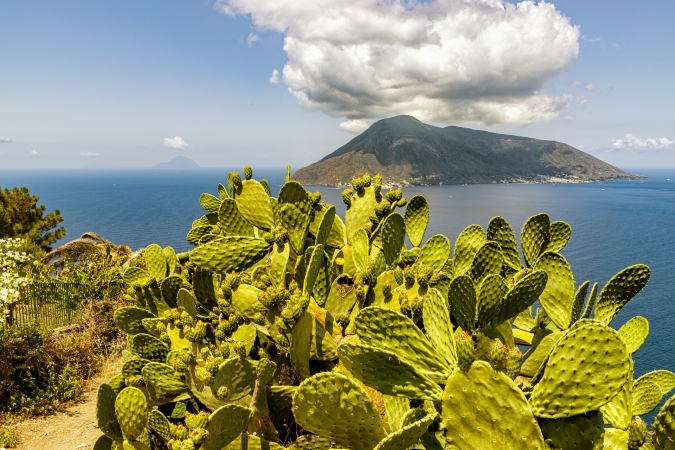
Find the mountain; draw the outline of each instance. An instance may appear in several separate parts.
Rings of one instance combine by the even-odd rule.
[[[442,128],[426,124],[410,116],[397,116],[376,122],[361,134],[321,160],[295,172],[292,178],[304,184],[315,185],[342,186],[364,173],[381,174],[385,185],[475,184],[501,182],[574,182],[642,178],[628,173],[564,143],[494,133],[453,126]]]
[[[192,169],[199,168],[198,164],[192,160],[184,156],[177,156],[166,162],[162,162],[152,166],[152,168],[161,169]]]

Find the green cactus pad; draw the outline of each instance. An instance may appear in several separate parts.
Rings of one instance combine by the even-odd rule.
[[[109,381],[108,379],[108,384],[112,387],[115,393],[116,394],[117,394],[123,390],[126,386],[123,374],[118,374],[110,379]]]
[[[121,443],[124,439],[122,432],[115,413],[115,403],[117,395],[110,385],[104,383],[99,386],[97,391],[96,402],[96,418],[99,429],[107,436],[114,441]]]
[[[627,347],[629,354],[635,353],[642,345],[645,341],[649,333],[649,323],[646,318],[639,316],[635,316],[623,325],[618,331],[619,335],[624,341]]]
[[[499,448],[505,450],[543,450],[547,448],[540,430],[524,395],[506,375],[493,369],[484,361],[475,361],[468,371],[456,371],[448,378],[443,395],[443,425],[446,431],[446,437],[449,448],[456,448],[464,450],[481,450]]]
[[[320,436],[314,435],[303,435],[298,438],[289,448],[289,450],[327,450],[331,449],[333,445],[331,441],[327,439]]]
[[[150,362],[150,361],[146,359],[137,358],[133,358],[123,363],[121,374],[126,378],[132,377],[141,374],[144,366]]]
[[[652,440],[655,450],[675,450],[675,395],[666,402],[657,415],[654,422],[653,430],[654,434]]]
[[[461,275],[453,279],[450,285],[449,294],[449,301],[450,311],[457,321],[460,327],[469,333],[475,329],[476,302],[477,303],[475,288],[472,280],[469,276]]]
[[[149,407],[144,394],[140,389],[133,387],[128,387],[122,390],[115,400],[115,412],[121,429],[124,435],[128,439],[135,440],[142,434],[145,429]]]
[[[364,389],[354,381],[345,376],[336,373],[324,372],[307,379],[300,384],[293,398],[293,412],[296,420],[304,429],[329,440],[344,448],[355,450],[372,450],[386,435],[377,408]]]
[[[416,444],[434,420],[434,415],[430,414],[422,418],[393,432],[385,437],[375,448],[375,450],[406,450]]]
[[[401,250],[403,248],[406,231],[404,218],[398,213],[392,213],[383,220],[382,227],[382,249],[387,265],[391,266],[398,261]]]
[[[203,445],[203,450],[220,450],[232,442],[242,433],[246,430],[251,418],[251,410],[242,406],[234,404],[229,404],[217,409],[209,416],[208,423],[206,427],[209,437]]]
[[[353,282],[351,278],[345,275],[335,278],[331,286],[325,307],[335,319],[345,314],[349,314],[357,301],[355,289],[353,287]]]
[[[435,272],[440,271],[443,266],[450,256],[451,248],[450,242],[446,236],[442,235],[435,235],[428,239],[421,250],[415,263],[415,266],[422,264],[432,267]]]
[[[586,281],[580,285],[575,294],[574,302],[572,310],[572,324],[581,318],[582,310],[588,291],[590,285],[590,281]]]
[[[217,303],[214,282],[214,276],[210,271],[197,268],[194,273],[192,279],[194,294],[199,303],[210,308],[216,307]]]
[[[629,267],[621,271],[611,278],[603,288],[598,297],[594,318],[605,324],[609,325],[614,318],[625,304],[638,294],[646,284],[650,277],[650,268],[642,264],[638,264]]]
[[[240,213],[235,200],[233,199],[224,199],[221,205],[218,214],[218,220],[221,229],[226,236],[241,236],[254,237],[254,232],[253,225],[244,218]]]
[[[225,402],[232,402],[242,398],[252,393],[256,377],[256,372],[252,363],[248,360],[234,356],[226,360],[219,366],[218,371],[215,376],[215,380],[211,388],[212,393],[216,393],[218,389],[224,386],[228,389],[227,397],[220,399]]]
[[[633,383],[632,390],[632,415],[639,416],[647,414],[654,410],[661,402],[663,394],[658,384],[654,378],[648,377],[644,378],[642,377]]]
[[[279,193],[278,199],[279,211],[279,217],[282,226],[288,230],[290,243],[294,251],[298,254],[304,253],[305,239],[307,235],[313,203],[304,187],[301,184],[291,181],[284,184]]]
[[[316,244],[325,244],[327,241],[334,223],[335,223],[335,206],[331,206],[325,210],[321,216],[321,221],[315,236],[316,238],[315,240]]]
[[[150,244],[145,250],[143,254],[148,272],[151,276],[157,279],[163,279],[167,274],[167,265],[163,250],[158,244]]]
[[[171,276],[174,272],[176,267],[178,267],[180,264],[178,257],[175,251],[171,246],[166,246],[163,250],[164,255],[168,265],[168,269],[167,274]]]
[[[247,433],[242,433],[229,444],[221,449],[224,450],[287,450],[284,446],[258,437]]]
[[[212,226],[218,223],[218,214],[207,214],[192,222],[191,229],[202,226]]]
[[[178,292],[181,288],[183,282],[181,277],[177,275],[171,275],[163,280],[160,286],[161,294],[163,299],[169,307],[177,307],[177,296]]]
[[[225,405],[226,403],[216,398],[211,389],[211,386],[207,386],[196,378],[194,371],[195,369],[193,365],[185,374],[185,381],[188,386],[190,394],[197,399],[210,410],[213,411]]]
[[[223,272],[228,273],[232,271],[239,271],[247,269],[265,257],[269,250],[270,246],[265,240],[238,236],[229,236],[223,238],[217,239],[195,249],[190,254],[190,258],[196,265],[212,272]]]
[[[361,340],[365,344],[393,352],[401,359],[405,359],[426,373],[431,373],[440,378],[446,378],[449,373],[449,363],[434,347],[412,320],[402,314],[386,308],[371,306],[360,311],[355,320],[356,331]]]
[[[172,438],[170,430],[170,423],[164,414],[157,410],[151,410],[148,415],[148,429],[159,436],[164,440],[167,441]]]
[[[121,330],[130,335],[142,333],[147,333],[142,323],[143,318],[144,319],[157,317],[152,313],[146,309],[130,306],[118,308],[115,312],[113,316],[115,323]]]
[[[400,304],[396,295],[395,294],[395,290],[397,286],[396,278],[394,270],[384,272],[378,276],[375,286],[368,290],[368,297],[366,301],[366,305],[383,307],[400,312]],[[385,291],[390,290],[389,295],[385,295]]]
[[[449,367],[455,367],[457,364],[457,354],[452,327],[447,306],[447,304],[437,289],[430,289],[424,301],[423,314],[423,320],[426,334],[432,347],[443,357]]]
[[[112,450],[114,444],[116,449],[116,446],[113,440],[111,440],[108,436],[104,435],[100,435],[93,444],[92,446],[92,450]]]
[[[572,228],[568,223],[561,221],[555,221],[550,224],[548,243],[544,249],[545,252],[553,252],[558,253],[563,250],[570,238],[572,233]]]
[[[416,195],[409,200],[404,215],[405,229],[411,242],[414,247],[418,247],[421,245],[429,220],[429,205],[425,197],[421,195]]]
[[[569,263],[559,253],[545,252],[538,259],[535,266],[535,270],[541,270],[547,273],[548,279],[545,289],[539,299],[544,309],[555,325],[560,329],[567,329],[570,325],[572,321],[572,312],[574,305],[575,298],[574,279]]]
[[[427,400],[440,400],[442,393],[441,388],[421,370],[394,352],[364,344],[350,343],[343,343],[338,348],[338,354],[342,363],[355,377],[366,385],[373,388],[386,395],[399,396]]]
[[[476,283],[482,282],[485,277],[492,274],[498,274],[501,272],[503,263],[503,258],[499,244],[489,241],[482,245],[476,254],[472,263],[471,270],[471,276]]]
[[[539,425],[545,439],[550,440],[549,444],[553,449],[572,450],[602,450],[604,439],[604,432],[603,415],[596,411],[567,418],[555,419],[539,419]]]
[[[525,223],[521,231],[521,245],[526,263],[529,267],[534,266],[539,256],[542,252],[550,234],[550,220],[548,214],[541,213],[529,218]]]
[[[557,332],[551,333],[547,330],[547,334],[541,338],[537,335],[535,335],[532,348],[524,355],[524,358],[520,373],[525,376],[532,377],[541,369],[543,371],[542,365],[546,363],[549,355],[557,342],[562,336],[564,332]]]
[[[464,274],[470,269],[476,254],[485,242],[485,233],[482,227],[474,224],[466,228],[461,232],[456,241],[453,258],[453,272],[456,276]]]
[[[330,270],[330,261],[324,252],[323,262],[320,265],[313,288],[312,294],[317,303],[321,306],[325,306],[329,294],[331,277]]]
[[[325,244],[333,248],[340,248],[346,243],[347,239],[346,228],[341,218],[336,214],[334,218],[333,226],[330,230],[329,235]]]
[[[581,319],[590,319],[594,312],[597,299],[598,288],[598,284],[597,282],[592,285],[590,296],[589,294],[588,300],[584,309],[584,311],[581,316]]]
[[[629,434],[628,430],[624,430],[612,428],[606,428],[605,431],[603,446],[602,448],[606,450],[627,450],[627,446],[628,442]]]
[[[200,197],[200,204],[204,210],[210,213],[217,213],[221,203],[220,199],[212,195],[207,193],[203,193]]]
[[[209,225],[205,226],[199,226],[194,228],[189,231],[186,237],[187,242],[194,246],[198,246],[202,238],[207,235],[212,234],[213,227]]]
[[[135,354],[141,358],[147,359],[151,361],[164,362],[169,350],[166,344],[153,336],[148,334],[144,334],[137,334],[132,337],[130,343],[130,350]]]
[[[349,240],[352,247],[352,257],[355,265],[358,270],[363,270],[368,262],[369,250],[369,240],[368,235],[364,229],[358,229],[354,234],[350,236]]]
[[[142,374],[146,381],[154,387],[159,392],[173,395],[177,395],[183,392],[187,391],[188,387],[179,377],[175,375],[173,367],[165,364],[155,362],[151,362],[142,367]]]
[[[336,328],[332,315],[326,310],[317,306],[314,302],[310,304],[307,310],[314,318],[311,335],[311,353],[312,359],[322,361],[331,361],[337,359],[337,345],[333,338],[333,333],[339,333]]]
[[[314,320],[314,316],[305,311],[297,322],[292,328],[290,342],[291,340],[290,355],[291,362],[294,372],[301,381],[310,376],[310,369],[309,365],[311,345],[311,333]]]
[[[303,282],[303,295],[310,297],[313,292],[314,286],[320,271],[324,266],[325,258],[323,245],[320,244],[315,246],[308,264],[306,270],[305,278]]]
[[[547,273],[537,270],[527,275],[518,282],[505,296],[502,304],[496,308],[494,313],[490,322],[492,326],[497,326],[505,321],[514,317],[520,312],[532,305],[536,300],[541,298],[542,293],[547,285]]]
[[[130,267],[125,270],[123,277],[124,282],[129,286],[137,286],[141,287],[146,285],[150,281],[150,277],[147,272],[137,267]]]
[[[504,261],[511,269],[516,271],[520,270],[522,266],[519,255],[518,248],[514,232],[506,220],[500,216],[496,216],[490,220],[486,233],[488,241],[493,241],[498,243],[501,249]]]
[[[616,331],[598,323],[590,322],[571,328],[557,343],[550,355],[542,379],[535,387],[530,400],[535,416],[542,418],[562,418],[580,414],[599,409],[603,405],[611,401],[629,380],[630,374],[630,360],[626,347]]]
[[[274,225],[274,214],[269,196],[262,185],[258,181],[252,180],[244,180],[240,189],[238,189],[235,197],[235,201],[240,214],[249,222],[259,229],[270,230]]]
[[[269,259],[270,263],[268,267],[268,274],[276,285],[285,282],[285,277],[288,266],[290,255],[290,245],[287,241],[282,248],[275,244],[272,248],[269,254]]]
[[[675,387],[675,373],[667,370],[655,370],[644,375],[639,378],[636,382],[640,381],[644,379],[649,379],[654,381],[659,387],[664,396],[670,393]]]
[[[178,291],[177,298],[177,305],[182,308],[192,316],[195,317],[197,316],[197,300],[192,293],[186,289],[182,288]]]
[[[477,303],[476,305],[478,325],[482,328],[493,325],[493,321],[497,325],[501,324],[505,319],[497,321],[497,317],[501,311],[505,311],[509,306],[505,301],[505,296],[509,290],[508,286],[502,277],[497,274],[490,274],[484,279],[480,285],[480,289],[477,296]]]
[[[383,395],[382,399],[385,409],[385,417],[389,426],[389,428],[392,432],[398,429],[400,426],[402,419],[410,408],[409,399],[403,397]]]
[[[631,367],[629,381],[623,386],[621,390],[612,400],[601,407],[600,410],[603,416],[604,422],[609,424],[616,428],[625,429],[629,426],[633,415],[632,410],[632,371],[632,362]]]
[[[217,187],[217,192],[219,197],[221,201],[230,198],[230,197],[227,190],[223,184],[219,183]]]

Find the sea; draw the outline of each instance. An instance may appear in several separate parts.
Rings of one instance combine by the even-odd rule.
[[[421,193],[429,200],[431,215],[425,239],[443,233],[453,242],[464,228],[476,223],[486,227],[490,218],[499,215],[507,219],[517,235],[525,220],[532,215],[545,211],[553,220],[563,220],[572,225],[572,238],[562,253],[571,264],[577,286],[587,280],[598,282],[600,288],[621,269],[637,263],[647,264],[651,269],[651,278],[644,290],[623,309],[612,324],[615,329],[635,315],[645,316],[650,324],[650,334],[645,344],[635,355],[635,377],[656,369],[667,369],[675,372],[675,169],[633,170],[648,176],[645,180],[617,181],[577,184],[503,184],[421,187],[403,189],[405,198]],[[64,224],[68,233],[61,243],[79,237],[83,232],[92,231],[117,244],[126,244],[137,250],[153,243],[183,251],[192,247],[184,239],[193,221],[205,213],[199,205],[199,195],[205,191],[217,195],[217,183],[226,183],[229,168],[217,169],[171,170],[98,170],[0,171],[0,187],[26,186],[51,211],[57,208],[65,219]],[[285,168],[255,169],[254,178],[269,180],[274,196],[284,182]],[[335,205],[341,215],[345,208],[341,198],[342,189],[306,186],[312,191],[319,190],[324,200]]]

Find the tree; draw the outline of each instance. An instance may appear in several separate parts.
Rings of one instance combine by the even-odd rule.
[[[46,251],[50,251],[52,244],[66,235],[66,230],[64,226],[57,227],[64,220],[58,209],[45,215],[46,208],[43,204],[38,206],[39,197],[31,195],[26,187],[15,187],[11,189],[0,189],[0,238],[18,237],[30,240]]]

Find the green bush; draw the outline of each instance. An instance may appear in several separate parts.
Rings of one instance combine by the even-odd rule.
[[[520,247],[509,223],[497,216],[484,228],[478,224],[465,228],[452,245],[445,235],[424,238],[431,210],[423,195],[406,200],[399,188],[383,194],[380,176],[356,178],[342,196],[347,206],[344,222],[333,207],[288,178],[277,197],[272,199],[267,181],[253,181],[251,167],[245,167],[243,179],[233,171],[216,195],[202,194],[199,201],[207,214],[194,221],[186,239],[196,248],[178,256],[171,247],[149,246],[143,252],[144,267],[129,267],[124,274],[127,305],[114,312],[115,323],[128,334],[123,371],[98,388],[96,418],[103,433],[95,448],[240,450],[247,449],[455,450],[636,449],[675,449],[675,396],[666,402],[650,431],[640,417],[654,410],[675,386],[675,374],[662,369],[633,380],[633,355],[647,339],[649,323],[638,315],[616,330],[613,321],[621,309],[641,291],[651,277],[649,267],[637,263],[617,273],[602,289],[576,278],[562,253],[572,234],[571,225],[540,213],[528,219],[520,232]]]
[[[0,427],[0,447],[9,448],[14,447],[18,442],[18,432],[11,427]]]

